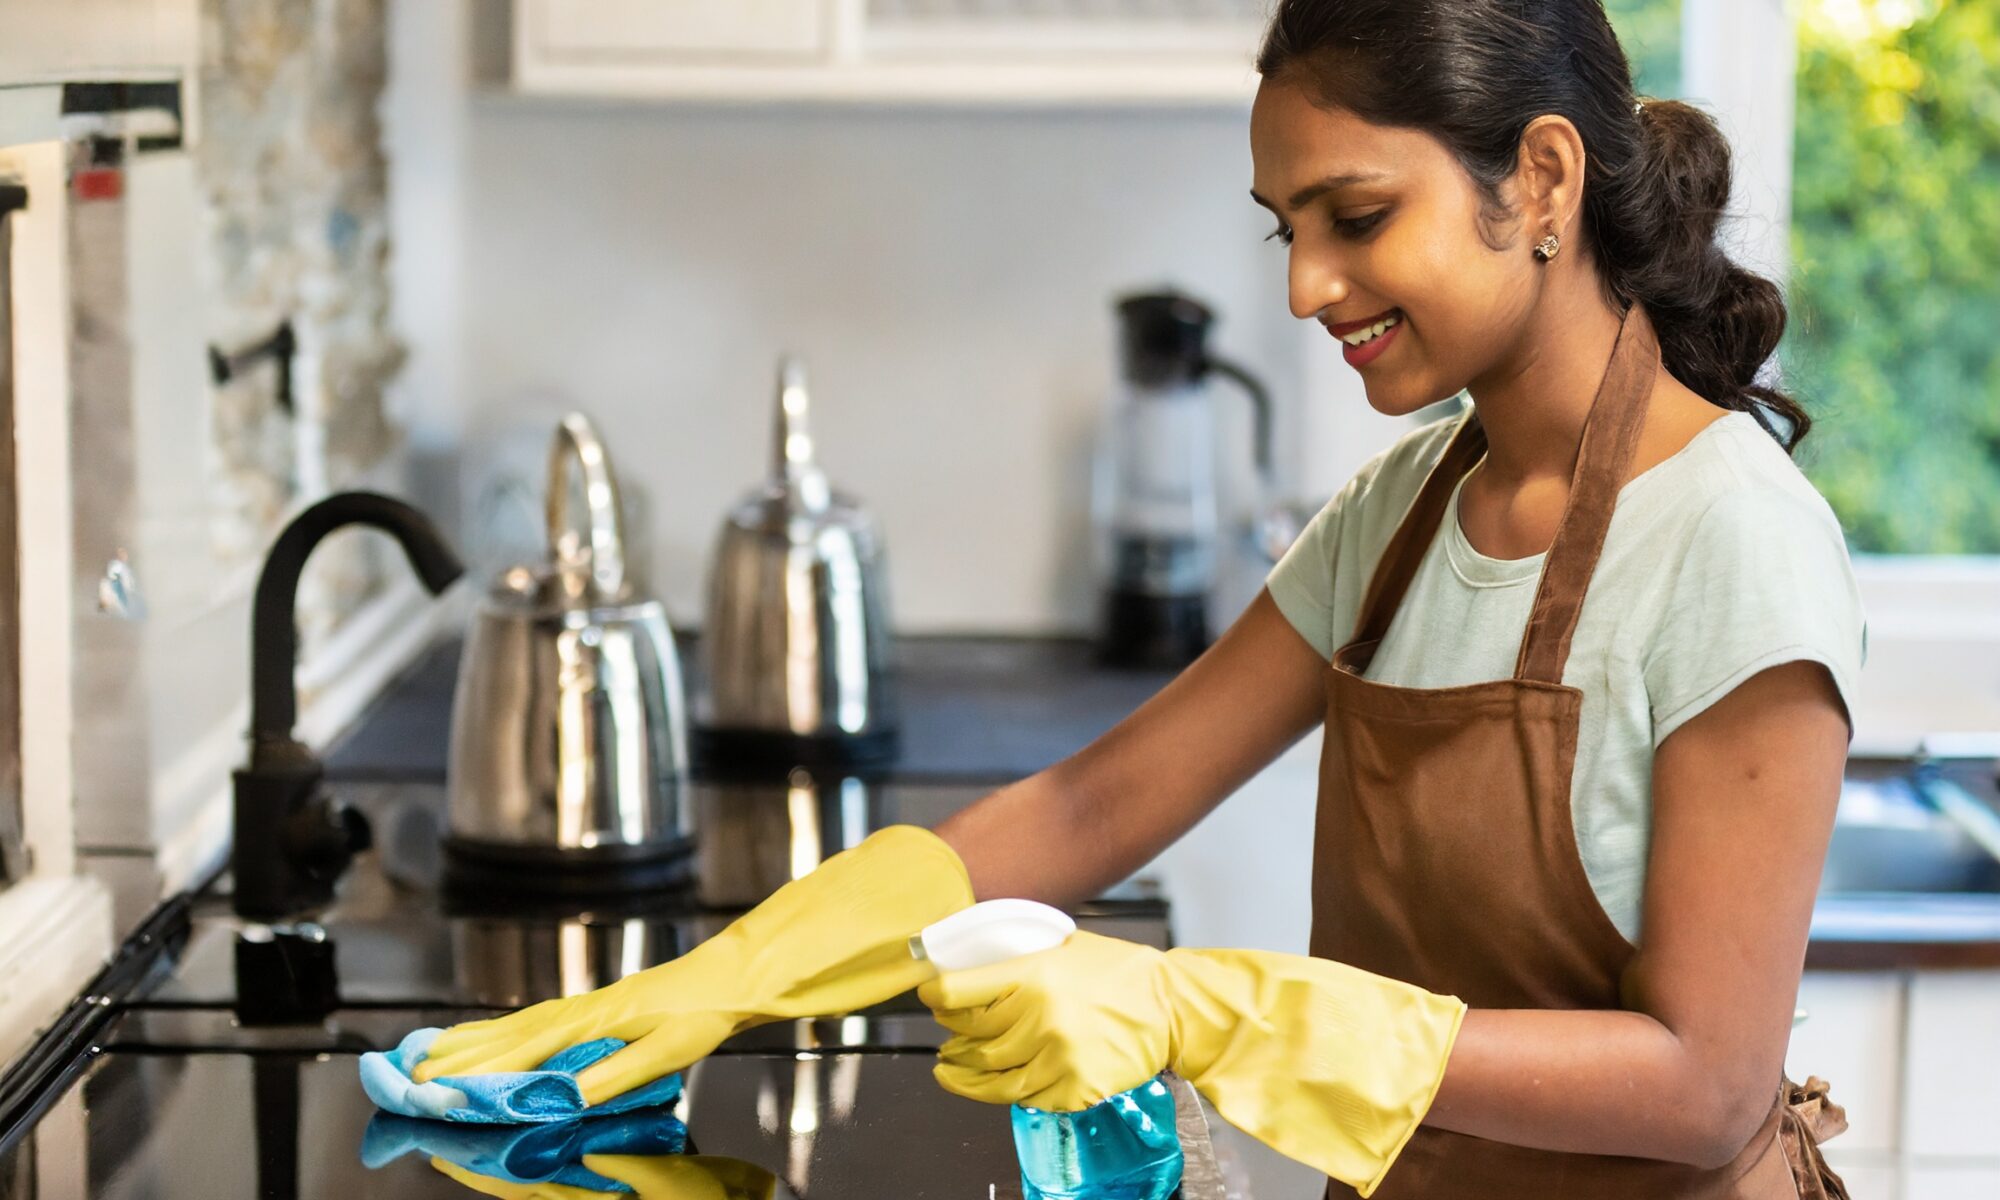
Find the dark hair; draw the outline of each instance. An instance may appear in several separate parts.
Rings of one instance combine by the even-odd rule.
[[[1721,406],[1751,412],[1790,453],[1807,433],[1812,420],[1792,397],[1753,380],[1786,328],[1786,308],[1778,285],[1734,263],[1714,239],[1730,194],[1731,156],[1727,141],[1708,114],[1680,101],[1648,99],[1637,113],[1629,64],[1599,0],[1279,0],[1256,63],[1264,78],[1300,84],[1318,105],[1342,108],[1373,124],[1421,130],[1441,140],[1466,170],[1483,198],[1482,217],[1505,217],[1496,185],[1516,170],[1521,135],[1535,116],[1565,116],[1579,131],[1587,152],[1581,223],[1609,303],[1618,308],[1641,300],[1653,320],[1666,368],[1690,389]]]

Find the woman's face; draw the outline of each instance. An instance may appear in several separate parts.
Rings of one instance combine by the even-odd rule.
[[[1370,407],[1390,416],[1407,414],[1465,389],[1501,361],[1530,313],[1539,283],[1527,243],[1505,224],[1489,229],[1514,244],[1496,252],[1480,235],[1479,198],[1472,182],[1439,141],[1418,131],[1370,125],[1344,109],[1317,107],[1300,88],[1280,81],[1261,85],[1252,110],[1253,197],[1277,216],[1277,238],[1289,244],[1289,304],[1296,317],[1318,319],[1334,336],[1344,325],[1394,314],[1397,324],[1371,346],[1342,345],[1342,354],[1361,373]]]

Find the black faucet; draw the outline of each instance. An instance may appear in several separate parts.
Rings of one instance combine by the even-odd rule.
[[[266,920],[284,918],[328,903],[335,882],[356,853],[371,844],[363,815],[336,802],[322,786],[323,766],[310,749],[295,739],[296,697],[293,674],[298,641],[294,618],[296,585],[306,559],[325,535],[353,523],[371,526],[395,536],[423,583],[435,595],[463,574],[463,565],[423,513],[404,502],[375,493],[349,492],[332,495],[302,512],[279,535],[264,564],[254,598],[252,642],[252,697],[249,764],[234,773],[233,847],[234,909],[239,915]]]

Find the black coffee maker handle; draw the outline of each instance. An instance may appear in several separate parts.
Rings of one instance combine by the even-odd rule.
[[[1272,481],[1272,406],[1268,390],[1259,379],[1237,364],[1211,355],[1202,358],[1203,373],[1211,372],[1232,380],[1243,389],[1252,405],[1254,421],[1253,446],[1256,466],[1262,481],[1268,486]]]

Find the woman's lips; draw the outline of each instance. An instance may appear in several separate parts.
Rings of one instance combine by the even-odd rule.
[[[1406,319],[1400,319],[1379,336],[1364,344],[1356,346],[1342,342],[1343,357],[1349,365],[1359,368],[1378,358],[1397,337],[1406,323]],[[1329,327],[1329,332],[1333,332],[1335,327]]]
[[[1332,323],[1326,325],[1329,331],[1337,337],[1365,328],[1393,315],[1401,316],[1400,309],[1393,307],[1361,320]]]

